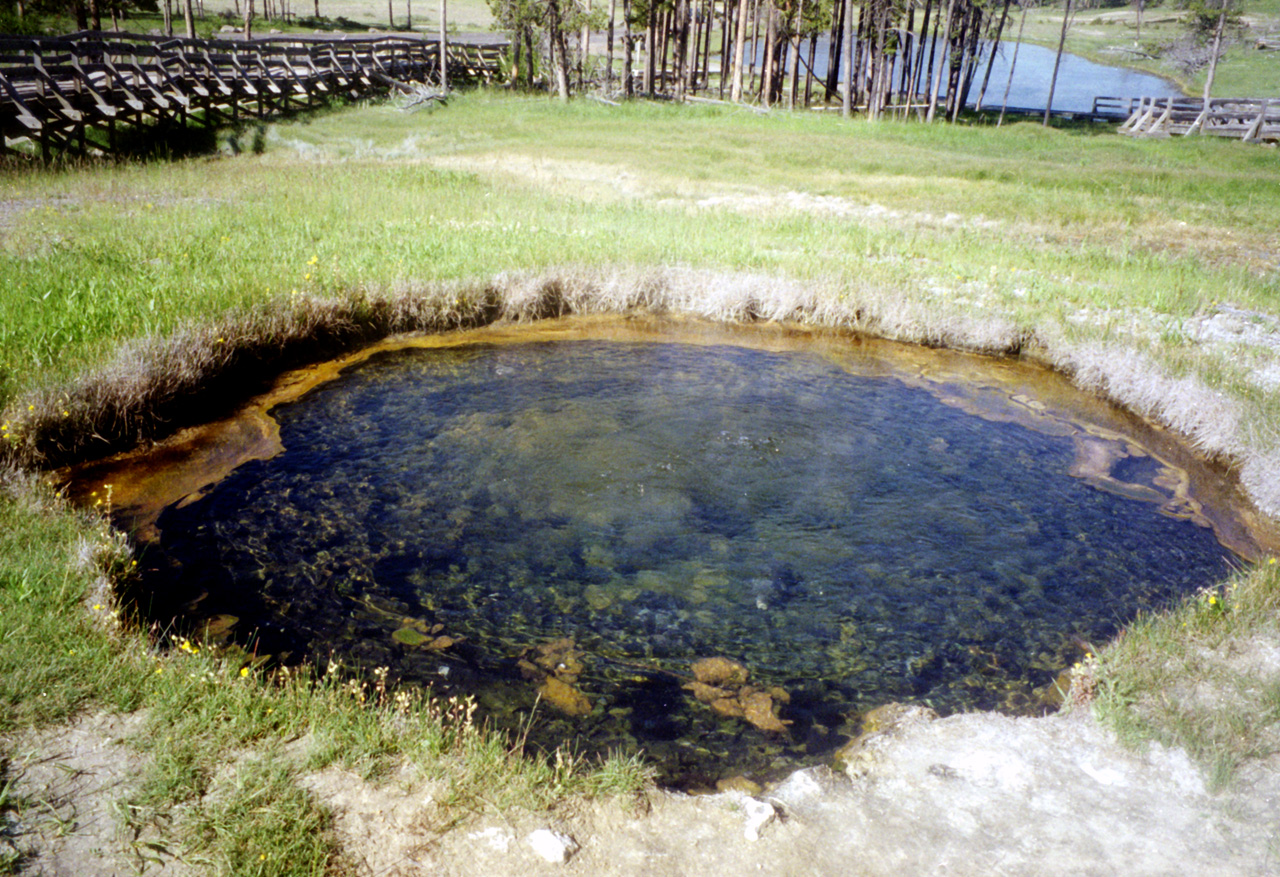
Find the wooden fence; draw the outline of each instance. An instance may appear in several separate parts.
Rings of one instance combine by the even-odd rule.
[[[436,38],[398,35],[361,36],[287,35],[248,40],[193,40],[110,33],[81,33],[59,38],[0,38],[0,152],[37,153],[45,162],[57,156],[115,152],[119,126],[218,125],[236,124],[246,117],[266,117],[313,107],[338,98],[358,98],[419,82],[439,81],[439,50]],[[488,80],[497,73],[506,40],[482,37],[448,40],[448,81]]]
[[[1120,132],[1134,136],[1162,136],[1204,134],[1236,138],[1248,142],[1273,141],[1280,140],[1280,99],[1219,98],[1206,101],[1196,98],[1142,98],[1132,109],[1127,119],[1120,127]]]

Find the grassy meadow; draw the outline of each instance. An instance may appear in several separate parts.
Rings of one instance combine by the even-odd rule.
[[[569,310],[672,307],[710,317],[789,316],[916,341],[1035,356],[1183,435],[1232,467],[1261,506],[1280,511],[1273,461],[1280,452],[1280,207],[1275,150],[1209,139],[1136,142],[1102,127],[926,126],[640,102],[618,107],[471,91],[436,110],[406,113],[378,101],[269,126],[263,152],[153,163],[0,170],[0,592],[0,732],[10,737],[94,710],[143,713],[147,729],[130,744],[155,755],[121,812],[139,857],[179,855],[226,873],[318,874],[345,869],[322,808],[297,782],[303,773],[338,763],[375,776],[406,760],[449,787],[447,822],[482,807],[541,806],[573,796],[633,793],[647,782],[642,763],[620,757],[601,765],[525,760],[516,746],[475,727],[466,703],[426,702],[343,674],[268,676],[246,655],[171,643],[121,624],[112,590],[133,574],[131,548],[93,509],[73,509],[30,473],[169,431],[197,412],[172,405],[208,381],[223,389],[197,405],[227,405],[226,377],[260,382],[282,363],[335,354],[387,331]],[[1101,715],[1133,741],[1151,738],[1186,746],[1223,785],[1243,764],[1272,754],[1280,691],[1212,658],[1279,635],[1280,573],[1266,556],[1164,616],[1145,620],[1077,673]],[[0,756],[0,790],[26,755],[11,745]],[[1223,314],[1260,333],[1206,334]],[[312,825],[314,845],[298,850],[292,825]],[[230,760],[243,766],[231,788],[219,770]],[[0,853],[0,872],[17,867],[22,852]],[[0,791],[0,806],[35,808]],[[1201,679],[1223,696],[1206,704]],[[286,743],[311,740],[305,755]]]

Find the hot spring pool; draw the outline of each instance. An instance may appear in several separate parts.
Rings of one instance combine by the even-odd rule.
[[[482,716],[504,728],[524,727],[537,702],[530,741],[547,749],[566,743],[586,754],[643,748],[669,784],[700,786],[740,773],[763,778],[823,759],[857,730],[859,713],[889,701],[923,702],[943,713],[982,708],[1034,714],[1053,702],[1055,677],[1134,616],[1222,578],[1232,563],[1191,487],[1198,477],[1135,423],[1092,400],[1067,413],[1055,406],[1061,379],[1018,377],[1013,364],[989,361],[1002,377],[977,384],[952,381],[918,349],[905,367],[875,345],[803,341],[738,346],[718,336],[691,343],[650,338],[474,343],[378,351],[273,411],[283,452],[241,464],[207,489],[162,509],[144,559],[143,601],[157,618],[219,619],[237,639],[281,660],[330,660],[478,700]]]

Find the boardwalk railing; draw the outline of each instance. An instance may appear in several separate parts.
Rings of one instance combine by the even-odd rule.
[[[1272,141],[1280,140],[1280,99],[1258,99],[1230,98],[1212,99],[1207,102],[1197,98],[1142,98],[1131,110],[1126,120],[1120,127],[1120,132],[1134,136],[1162,136],[1204,134],[1236,138],[1247,142]]]
[[[83,33],[59,38],[0,38],[0,152],[31,153],[22,143],[35,144],[43,161],[61,155],[116,151],[118,126],[201,124],[209,127],[238,122],[245,116],[265,117],[319,105],[336,98],[359,98],[416,82],[439,81],[439,51],[436,39],[411,36],[382,35],[365,37],[284,35],[252,40],[192,40],[109,33]],[[474,40],[450,39],[448,49],[448,81],[487,80],[497,73],[505,40],[480,38]]]

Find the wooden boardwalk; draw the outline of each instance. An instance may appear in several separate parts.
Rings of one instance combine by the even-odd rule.
[[[436,38],[413,35],[279,35],[249,40],[195,40],[112,33],[82,33],[58,38],[0,38],[0,152],[36,155],[46,162],[60,156],[114,153],[120,126],[221,125],[236,124],[246,117],[262,118],[318,106],[335,99],[354,99],[422,83],[439,82],[439,50]],[[488,80],[497,73],[506,41],[499,36],[451,37],[447,45],[449,82]]]
[[[1132,107],[1127,119],[1120,127],[1120,132],[1131,136],[1164,137],[1179,135],[1203,134],[1235,138],[1247,142],[1280,141],[1280,99],[1221,98],[1204,101],[1198,98],[1142,98]]]

